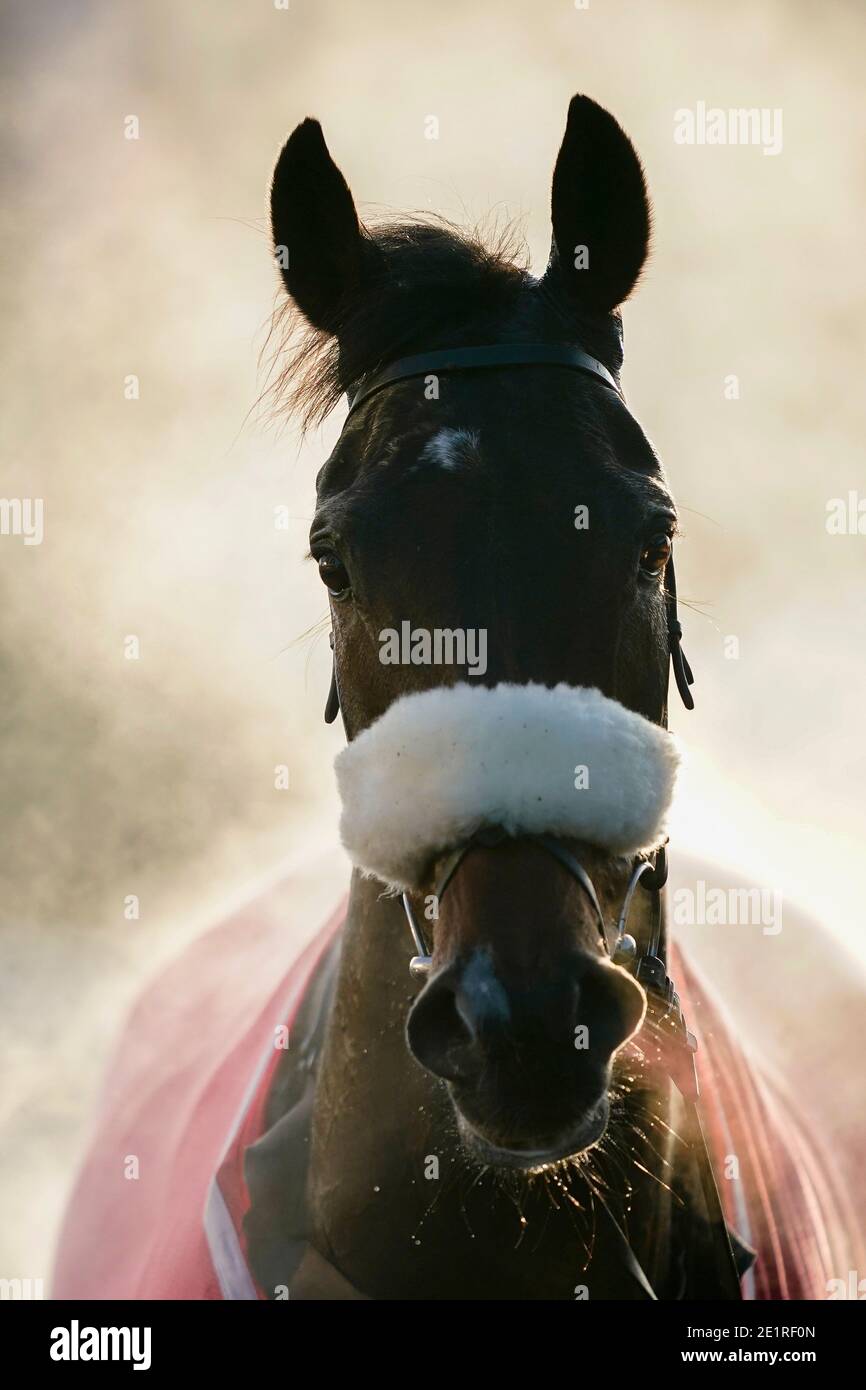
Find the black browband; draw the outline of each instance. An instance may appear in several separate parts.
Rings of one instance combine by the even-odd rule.
[[[621,391],[615,378],[602,362],[578,347],[565,344],[498,344],[433,351],[400,359],[362,381],[354,393],[347,393],[351,413],[372,395],[397,382],[422,376],[445,374],[457,371],[523,366],[558,366],[586,373],[599,379],[621,396]]]

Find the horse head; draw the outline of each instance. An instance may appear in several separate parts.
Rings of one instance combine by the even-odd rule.
[[[353,404],[337,446],[319,473],[310,548],[330,600],[339,702],[350,744],[338,764],[345,805],[344,836],[357,866],[401,893],[430,942],[424,985],[408,1012],[407,1042],[418,1063],[448,1084],[464,1144],[484,1162],[529,1168],[586,1150],[605,1131],[615,1061],[644,1020],[645,991],[623,958],[622,910],[639,865],[661,844],[674,757],[665,728],[671,629],[671,550],[677,517],[659,459],[619,393],[623,330],[619,307],[636,285],[649,249],[650,209],[640,162],[628,138],[610,115],[586,97],[574,97],[552,179],[552,251],[546,273],[536,279],[507,252],[435,220],[366,228],[315,120],[298,125],[279,155],[272,186],[272,232],[285,289],[308,326],[291,368],[309,416],[322,416],[346,393]]]

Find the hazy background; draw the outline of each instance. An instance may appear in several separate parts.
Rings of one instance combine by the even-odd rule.
[[[568,0],[292,0],[287,12],[267,0],[80,0],[4,7],[3,317],[3,495],[45,498],[45,543],[0,537],[3,697],[0,1091],[0,1276],[48,1276],[51,1246],[109,1044],[132,994],[155,967],[288,859],[300,875],[286,906],[287,931],[309,934],[342,884],[330,763],[342,736],[320,720],[328,680],[327,637],[299,640],[327,611],[313,567],[303,562],[316,469],[340,427],[338,417],[303,446],[246,418],[263,385],[256,360],[276,288],[264,224],[266,184],[282,139],[305,114],[317,115],[363,213],[429,208],[471,222],[501,208],[523,217],[536,271],[547,260],[549,180],[571,94],[583,90],[611,108],[644,156],[656,210],[655,258],[626,317],[626,392],[666,463],[686,524],[677,559],[688,651],[699,678],[696,713],[674,717],[692,752],[673,843],[783,892],[866,958],[861,902],[864,831],[864,536],[828,536],[826,500],[866,486],[863,458],[863,8],[857,2],[594,0],[581,12]],[[782,108],[784,147],[775,158],[754,147],[684,147],[673,143],[674,110],[697,103]],[[290,790],[274,791],[274,765],[289,765]],[[141,919],[124,920],[124,897],[140,895]],[[123,399],[127,375],[140,377],[140,400]],[[123,658],[128,634],[141,640],[141,660]],[[723,638],[739,637],[740,660],[725,660]],[[740,400],[723,397],[729,373],[739,376]],[[439,117],[440,139],[425,140],[425,117]],[[139,117],[140,139],[124,139],[126,116]],[[292,516],[288,531],[274,529],[278,505]]]

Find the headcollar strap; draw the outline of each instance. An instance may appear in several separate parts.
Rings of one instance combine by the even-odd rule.
[[[600,360],[576,346],[565,344],[525,343],[488,345],[440,350],[402,358],[362,381],[355,393],[347,393],[351,413],[362,403],[381,390],[400,381],[428,375],[438,375],[460,370],[544,365],[564,367],[593,376],[620,395],[620,389],[614,376]]]

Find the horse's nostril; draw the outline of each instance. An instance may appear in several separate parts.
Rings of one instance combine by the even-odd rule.
[[[579,1022],[587,1023],[595,1045],[610,1056],[637,1031],[643,1019],[645,1008],[645,996],[640,987],[624,969],[602,963],[592,967],[590,979],[586,975],[581,983],[578,1005]]]
[[[467,1079],[477,1065],[475,1031],[471,1024],[464,1000],[458,1000],[458,983],[452,970],[446,970],[429,982],[411,1009],[407,1024],[407,1036],[411,1052],[425,1068],[443,1079],[454,1081]]]
[[[645,1004],[643,991],[625,971],[597,959],[564,969],[557,989],[551,995],[549,983],[535,991],[530,986],[512,999],[498,978],[486,953],[477,953],[468,963],[451,965],[431,979],[414,1004],[407,1022],[407,1041],[414,1056],[430,1073],[452,1082],[471,1082],[479,1078],[487,1061],[495,1057],[499,1063],[522,1053],[521,1069],[525,1071],[531,1055],[536,1055],[540,1068],[547,1065],[551,1057],[561,1056],[562,1030],[581,1025],[586,1027],[586,1047],[569,1053],[572,1066],[583,1072],[587,1063],[593,1073],[605,1068],[612,1055],[633,1035],[642,1021]]]

